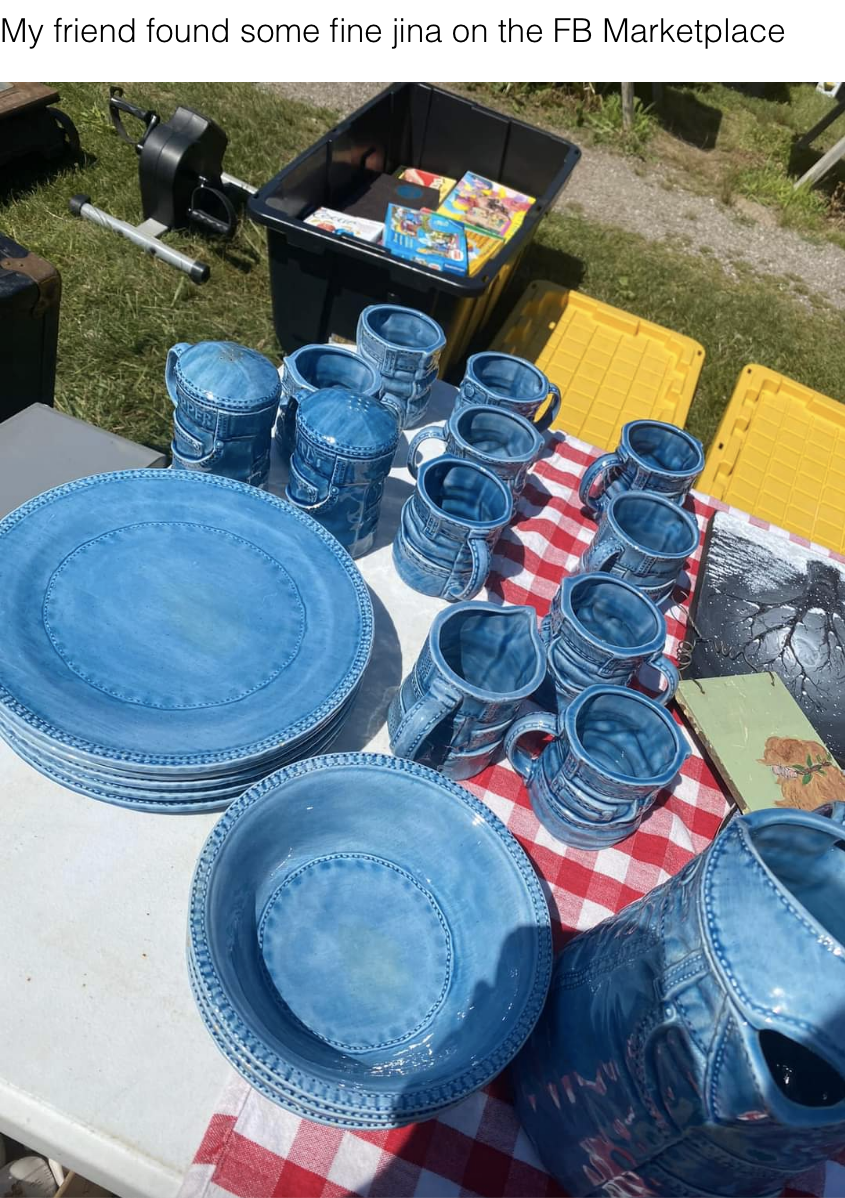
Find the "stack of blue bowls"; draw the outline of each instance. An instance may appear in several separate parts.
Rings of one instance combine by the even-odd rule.
[[[121,806],[157,812],[190,812],[222,809],[256,781],[284,765],[328,748],[347,720],[372,648],[373,620],[368,590],[350,557],[320,525],[290,505],[251,486],[216,476],[184,471],[143,470],[94,475],[44,493],[0,521],[0,625],[5,631],[0,667],[0,735],[28,763],[68,789]]]
[[[485,805],[440,774],[409,761],[373,754],[336,754],[293,764],[252,788],[228,810],[207,839],[194,875],[189,916],[189,971],[196,1002],[210,1035],[231,1064],[265,1097],[301,1117],[344,1128],[386,1129],[433,1117],[491,1080],[514,1056],[536,1023],[548,992],[552,959],[549,912],[533,868],[515,839]]]

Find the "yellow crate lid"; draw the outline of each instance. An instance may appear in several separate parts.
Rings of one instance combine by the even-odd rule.
[[[562,406],[554,426],[603,449],[616,449],[622,426],[632,419],[654,418],[683,428],[704,360],[704,348],[692,339],[576,292],[542,281],[531,283],[491,347],[533,361],[562,391]]]
[[[828,548],[845,553],[845,406],[764,366],[750,363],[741,371],[731,399],[706,458],[705,469],[697,484],[697,489]]]

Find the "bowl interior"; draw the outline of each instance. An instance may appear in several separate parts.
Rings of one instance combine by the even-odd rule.
[[[478,814],[478,805],[460,799],[432,773],[416,767],[351,766],[341,763],[317,769],[309,765],[245,809],[225,837],[212,870],[203,919],[215,972],[241,1023],[258,1042],[302,1073],[326,1082],[391,1095],[412,1095],[453,1079],[497,1052],[535,999],[543,939],[532,895],[500,834]]]

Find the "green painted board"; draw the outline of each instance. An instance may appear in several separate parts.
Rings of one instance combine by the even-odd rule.
[[[741,812],[785,806],[810,810],[835,799],[845,799],[845,778],[815,730],[777,674],[766,673],[682,681],[675,698]]]

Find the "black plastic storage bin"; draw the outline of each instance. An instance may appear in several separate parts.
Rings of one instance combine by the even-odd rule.
[[[469,349],[480,346],[496,305],[536,231],[540,219],[559,194],[580,157],[580,149],[568,141],[436,87],[421,83],[395,83],[338,125],[262,187],[248,205],[255,221],[267,226],[274,322],[280,344],[287,353],[304,344],[325,342],[333,335],[353,340],[359,314],[368,303],[389,302],[416,308],[436,318],[449,340],[441,360],[442,374],[461,365]],[[453,276],[393,257],[383,248],[306,225],[302,219],[320,206],[342,208],[373,176],[408,166],[460,179],[467,169],[538,198],[518,231],[476,276]]]

